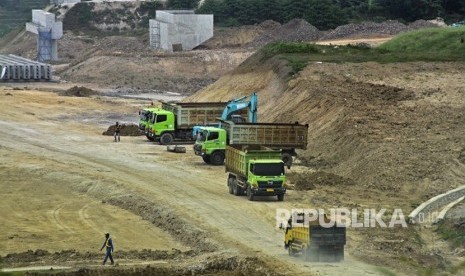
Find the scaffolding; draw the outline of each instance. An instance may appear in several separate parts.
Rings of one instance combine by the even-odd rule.
[[[150,27],[150,47],[154,49],[159,49],[160,47],[160,22],[155,20],[151,20],[149,21]]]
[[[40,63],[41,62],[49,60],[52,60],[52,30],[45,31],[43,30],[39,30],[38,35],[38,54],[37,59]]]

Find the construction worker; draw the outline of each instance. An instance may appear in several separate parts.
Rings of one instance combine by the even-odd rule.
[[[114,136],[114,142],[120,142],[120,133],[121,127],[118,122],[116,122]]]
[[[109,233],[106,233],[105,236],[105,240],[102,246],[101,250],[104,250],[102,249],[106,248],[106,253],[105,257],[103,261],[103,264],[104,266],[108,258],[110,259],[112,266],[114,263],[112,256],[111,252],[112,253],[114,249],[113,245],[112,240]]]

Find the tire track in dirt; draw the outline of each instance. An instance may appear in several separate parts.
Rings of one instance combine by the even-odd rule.
[[[104,232],[103,230],[95,226],[95,225],[90,219],[90,217],[88,213],[89,209],[89,207],[93,204],[89,203],[87,204],[86,204],[81,208],[78,211],[79,219],[82,221],[97,233],[99,233],[99,234]]]
[[[60,218],[60,212],[65,204],[60,204],[59,206],[52,210],[47,211],[47,216],[50,222],[54,224],[56,227],[65,232],[71,235],[74,235],[75,233],[73,230],[64,223],[62,221]]]

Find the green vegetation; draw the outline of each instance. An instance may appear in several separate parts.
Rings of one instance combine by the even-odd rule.
[[[20,0],[22,1],[14,0],[0,0],[0,37],[2,37],[9,32],[19,26],[24,26],[24,24],[30,20],[32,16],[31,11],[33,9],[40,9],[45,7],[49,2],[49,0]]]
[[[463,272],[465,269],[465,261],[462,262],[456,266],[453,267],[448,270],[450,273],[454,275],[459,273],[463,273]]]
[[[287,42],[275,42],[277,43],[272,43],[265,46],[262,50],[263,53],[265,57],[269,57],[280,54],[301,53],[317,53],[320,51],[317,47],[316,45],[312,44],[301,43]]]
[[[463,19],[465,12],[465,1],[461,0],[418,0],[414,1],[396,0],[278,0],[205,0],[201,6],[197,9],[197,13],[215,14],[215,23],[221,26],[228,26],[260,23],[266,20],[272,20],[283,23],[295,18],[301,18],[320,29],[326,30],[349,22],[372,21],[380,21],[388,19],[396,19],[402,21],[409,22],[421,19],[432,19],[439,16],[445,18],[449,22],[455,22]],[[195,5],[196,0],[169,0],[181,4],[175,8],[187,8]]]
[[[380,46],[379,48],[394,52],[394,51],[399,52],[412,52],[416,51],[425,52],[444,53],[445,55],[461,53],[463,55],[465,48],[465,28],[446,28],[442,29],[434,28],[432,29],[425,29],[406,33],[399,35],[390,41]]]
[[[450,245],[454,248],[463,248],[465,245],[465,220],[462,219],[461,221],[443,221],[439,224],[437,229],[436,230],[439,235],[445,240],[449,241]]]
[[[400,35],[392,40],[376,48],[371,48],[364,44],[360,44],[343,46],[319,45],[304,43],[291,43],[281,42],[271,43],[263,47],[257,54],[262,61],[273,57],[276,58],[285,59],[292,68],[292,75],[298,72],[311,62],[332,62],[336,63],[353,62],[366,62],[371,61],[383,63],[425,61],[465,61],[465,41],[465,28],[437,28],[410,32]]]
[[[91,20],[93,20],[93,15],[92,11],[95,4],[93,3],[86,3],[82,2],[74,5],[72,9],[69,10],[63,22],[64,29],[71,30],[76,30],[89,28]]]

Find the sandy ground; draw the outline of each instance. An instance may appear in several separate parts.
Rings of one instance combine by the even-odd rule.
[[[283,233],[276,226],[275,218],[276,208],[292,208],[298,199],[296,192],[290,191],[285,202],[277,202],[275,198],[263,198],[258,202],[248,202],[245,197],[235,197],[227,193],[224,168],[207,166],[188,147],[188,153],[179,155],[167,152],[165,147],[152,144],[140,137],[123,137],[121,143],[113,143],[111,137],[100,135],[107,128],[102,125],[111,112],[137,112],[137,103],[129,100],[74,98],[57,96],[53,93],[0,89],[1,102],[0,135],[1,182],[0,225],[0,250],[2,254],[40,249],[52,252],[75,250],[79,252],[97,252],[104,232],[112,232],[117,250],[138,250],[142,249],[161,250],[175,248],[183,251],[191,249],[196,252],[222,252],[258,256],[271,265],[285,263],[281,268],[333,275],[343,272],[347,275],[359,275],[364,272],[377,273],[376,268],[359,262],[348,256],[346,262],[339,264],[311,264],[289,257],[283,247]],[[141,219],[144,208],[154,208],[168,215],[151,221]],[[177,223],[175,216],[183,221],[181,232],[183,237],[179,238],[169,226]],[[72,267],[83,259],[71,258],[60,265]],[[96,259],[87,261],[88,266],[101,260]],[[151,206],[140,207],[143,201]]]

